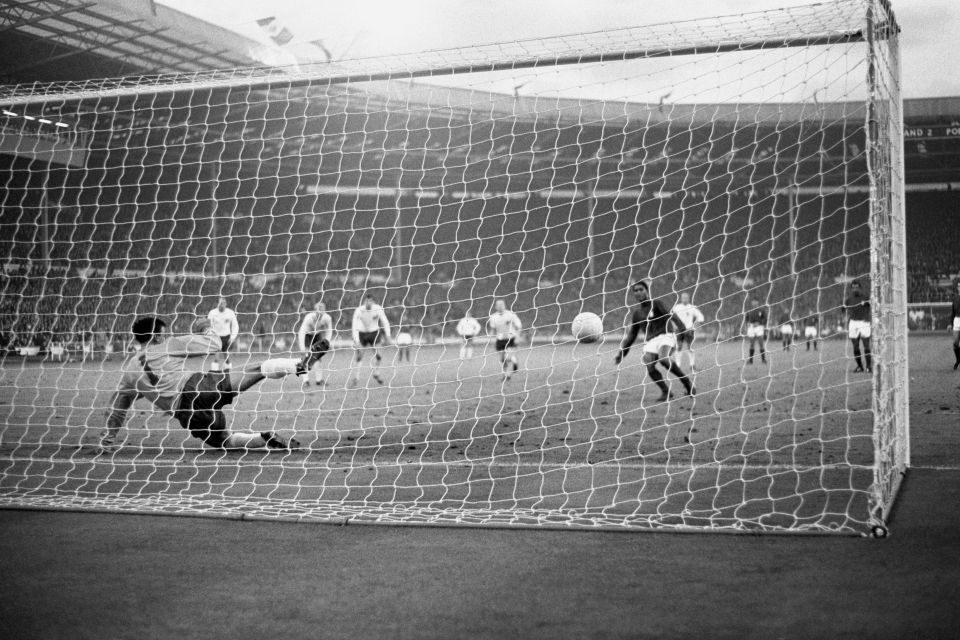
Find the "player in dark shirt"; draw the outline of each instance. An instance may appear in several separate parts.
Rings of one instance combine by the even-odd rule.
[[[664,402],[671,398],[670,388],[657,368],[658,364],[673,374],[680,380],[689,396],[694,396],[696,392],[690,379],[673,359],[672,355],[677,345],[676,334],[687,329],[683,322],[659,300],[651,298],[649,284],[644,281],[639,281],[630,286],[637,303],[629,317],[629,326],[620,350],[614,360],[619,365],[629,352],[632,345],[643,330],[645,341],[643,348],[643,361],[647,369],[648,376],[655,382],[662,392],[658,402]]]
[[[767,319],[767,309],[763,307],[755,298],[750,300],[750,309],[745,313],[746,333],[746,337],[749,341],[749,353],[748,364],[752,364],[755,351],[755,346],[758,346],[760,358],[762,362],[766,363],[765,352],[765,346]]]
[[[953,350],[955,357],[955,363],[952,369],[956,370],[960,369],[960,278],[955,283],[955,292],[952,301],[952,319],[953,341]]]
[[[871,335],[871,318],[869,297],[861,289],[859,280],[853,280],[850,284],[850,292],[844,302],[844,309],[847,315],[848,323],[848,335],[852,342],[854,357],[856,364],[855,372],[863,372],[864,368],[861,359],[860,343],[863,343],[863,353],[866,364],[867,371],[872,372],[872,360],[870,339]]]

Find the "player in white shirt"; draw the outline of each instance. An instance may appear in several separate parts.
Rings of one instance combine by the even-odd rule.
[[[405,360],[409,363],[411,360],[410,352],[413,341],[413,335],[408,331],[399,327],[398,326],[395,341],[397,349],[398,362],[402,362]]]
[[[460,348],[460,359],[473,357],[473,342],[476,336],[480,334],[482,329],[480,323],[474,318],[468,309],[463,318],[457,323],[456,332],[464,341]]]
[[[684,353],[688,353],[690,365],[690,371],[696,371],[695,355],[692,349],[696,328],[706,319],[697,306],[691,303],[691,296],[685,292],[680,295],[680,302],[673,307],[672,312],[686,325],[686,330],[677,334],[677,358],[678,364],[682,366]]]
[[[495,300],[495,311],[489,318],[487,322],[488,330],[496,336],[495,347],[500,359],[503,371],[504,380],[509,380],[512,374],[520,368],[515,353],[516,341],[522,328],[522,324],[518,317],[511,311],[507,309],[504,300]]]
[[[358,370],[363,360],[363,356],[366,350],[372,349],[374,353],[374,360],[372,366],[372,376],[380,385],[385,383],[379,372],[379,366],[382,360],[378,345],[384,341],[392,345],[391,328],[389,322],[381,305],[375,303],[372,294],[367,294],[362,303],[354,312],[352,322],[352,335],[355,352],[355,356],[351,371],[351,386],[356,386],[359,382]]]
[[[227,307],[227,300],[221,297],[216,308],[210,310],[207,317],[210,322],[212,329],[221,340],[221,351],[217,354],[215,362],[211,366],[211,370],[229,370],[230,366],[229,357],[229,350],[236,340],[239,332],[239,326],[235,313]]]
[[[324,302],[318,301],[311,310],[304,317],[298,331],[298,344],[300,351],[307,352],[315,342],[324,339],[331,344],[333,339],[333,325],[332,318],[326,310]],[[325,380],[317,375],[315,366],[308,370],[304,386],[308,386],[312,383],[322,387],[326,385]]]

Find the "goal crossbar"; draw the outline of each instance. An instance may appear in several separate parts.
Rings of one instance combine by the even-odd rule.
[[[402,54],[390,57],[374,57],[311,65],[299,69],[261,68],[238,69],[228,73],[218,71],[193,73],[190,80],[163,75],[138,79],[133,85],[122,79],[100,85],[97,90],[73,89],[63,83],[34,84],[25,92],[18,94],[15,87],[0,87],[0,106],[11,107],[28,104],[47,98],[50,92],[56,92],[58,100],[68,101],[95,96],[99,98],[123,97],[141,94],[146,90],[158,94],[197,90],[212,90],[239,87],[252,91],[292,89],[308,86],[320,87],[345,84],[469,75],[648,59],[834,45],[866,41],[870,30],[874,39],[887,37],[900,31],[885,2],[886,15],[882,18],[872,17],[872,10],[864,24],[826,32],[814,30],[784,37],[765,36],[753,39],[719,39],[674,45],[633,47],[617,47],[597,53],[571,52],[552,53],[552,49],[561,48],[570,35],[542,39],[540,43],[557,43],[544,46],[544,52],[519,57],[512,51],[502,51],[507,45],[487,45],[478,49],[493,49],[501,55],[484,55],[482,60],[449,65],[449,54],[460,50],[435,50],[419,54]],[[644,29],[653,30],[660,25],[638,28],[638,38],[623,38],[633,44],[644,39]],[[685,23],[695,30],[708,22],[693,20]],[[365,69],[380,67],[379,71],[351,71],[351,68]],[[765,15],[772,11],[738,16],[745,19],[752,15]],[[839,0],[838,7],[850,4],[850,0]],[[657,40],[656,31],[651,31],[650,39]],[[4,89],[10,89],[15,92],[4,96]],[[628,35],[632,28],[619,30]]]

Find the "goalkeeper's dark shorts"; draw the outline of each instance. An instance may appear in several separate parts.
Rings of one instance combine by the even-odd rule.
[[[174,415],[184,428],[188,429],[192,435],[212,447],[223,447],[224,443],[229,435],[222,407],[232,403],[239,393],[231,388],[229,375],[223,372],[209,372],[207,373],[195,373],[188,378],[181,392],[179,407]]]
[[[515,348],[516,346],[515,337],[511,337],[506,339],[497,339],[495,342],[495,350],[498,352],[502,352],[509,348]]]
[[[694,341],[695,337],[695,332],[693,328],[687,329],[681,332],[677,333],[677,339],[678,347],[684,345],[682,344],[692,345]]]
[[[228,336],[219,336],[221,343],[221,352],[228,352],[232,345],[232,341],[231,336],[227,335]]]
[[[310,351],[313,345],[321,341],[325,336],[323,332],[317,332],[315,333],[310,333],[306,334],[305,339],[305,346],[307,351]]]

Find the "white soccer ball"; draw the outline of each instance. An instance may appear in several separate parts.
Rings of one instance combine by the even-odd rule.
[[[590,312],[584,312],[577,315],[572,322],[571,328],[572,333],[576,340],[585,343],[590,343],[595,342],[601,339],[603,332],[603,326],[601,318],[597,314]]]

